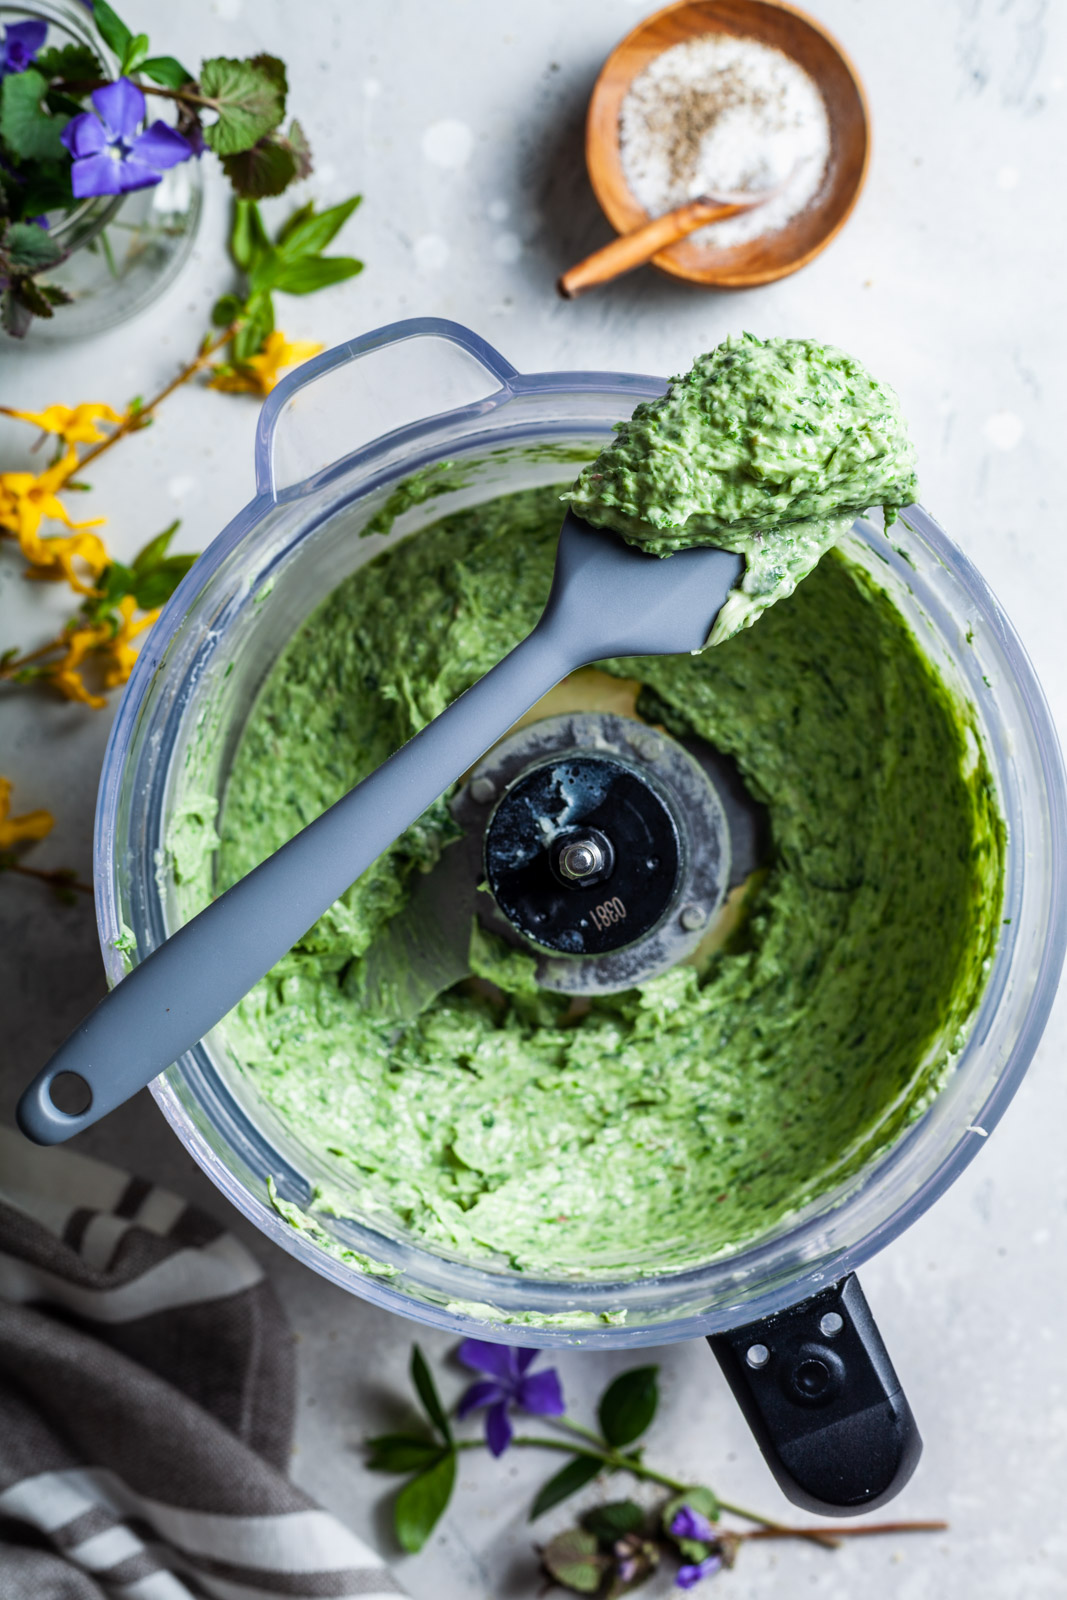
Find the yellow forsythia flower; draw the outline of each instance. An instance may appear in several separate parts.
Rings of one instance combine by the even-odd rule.
[[[84,403],[72,408],[56,404],[39,413],[34,413],[0,406],[0,413],[31,423],[47,433],[57,435],[68,445],[83,443],[91,444],[101,442],[107,435],[96,425],[102,420],[117,426],[126,419],[105,403]]]
[[[230,393],[250,393],[261,396],[267,396],[278,382],[281,369],[302,363],[322,351],[323,344],[300,341],[289,342],[281,331],[275,330],[267,338],[260,352],[240,362],[220,364],[210,369],[213,374],[208,387]]]
[[[139,653],[132,648],[131,641],[155,622],[160,613],[158,608],[148,612],[135,622],[132,617],[137,605],[133,596],[128,595],[120,601],[118,608],[123,619],[118,631],[99,648],[99,653],[105,662],[103,682],[107,688],[113,688],[127,681]]]
[[[40,676],[65,698],[83,703],[98,710],[107,704],[106,697],[92,693],[81,675],[88,655],[95,655],[101,661],[103,687],[110,689],[126,683],[139,653],[132,647],[132,640],[152,626],[159,616],[159,609],[147,612],[135,622],[136,601],[129,594],[118,603],[122,621],[115,632],[108,621],[72,627],[65,637],[66,650],[63,656],[48,666]]]
[[[0,776],[0,849],[9,849],[18,843],[42,839],[53,829],[54,821],[52,814],[45,810],[38,810],[14,817],[10,813],[12,783],[7,779]]]
[[[81,676],[80,670],[87,655],[110,637],[110,628],[104,623],[75,627],[66,637],[67,648],[63,657],[48,667],[47,674],[41,674],[64,698],[86,704],[95,709],[106,706],[106,698],[90,691]]]
[[[78,466],[77,452],[72,444],[60,461],[38,476],[25,471],[0,473],[0,527],[14,534],[30,566],[26,576],[39,579],[66,579],[76,591],[88,594],[94,592],[92,584],[109,563],[108,553],[102,541],[84,530],[100,525],[104,518],[75,524],[56,494]],[[73,531],[73,537],[42,539],[37,531],[45,518],[59,521]],[[91,581],[85,582],[73,568],[75,558],[85,563]]]

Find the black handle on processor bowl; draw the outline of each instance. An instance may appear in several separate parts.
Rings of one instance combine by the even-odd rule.
[[[915,1420],[856,1277],[851,1274],[829,1288],[777,1314],[707,1339],[779,1485],[793,1503],[811,1512],[838,1517],[875,1509],[894,1497],[910,1479],[923,1448]]]

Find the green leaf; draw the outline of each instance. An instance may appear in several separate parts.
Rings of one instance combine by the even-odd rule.
[[[176,519],[165,529],[148,542],[134,558],[133,570],[140,575],[148,573],[162,561],[173,538],[180,526],[180,519]]]
[[[81,43],[69,42],[60,48],[50,47],[38,52],[34,63],[35,69],[49,79],[61,78],[68,83],[94,80],[104,76],[102,63],[90,47]]]
[[[277,196],[283,192],[296,176],[296,159],[285,141],[268,135],[258,140],[251,148],[220,157],[223,170],[238,198],[255,200]]]
[[[48,86],[46,79],[36,70],[30,68],[21,73],[9,75],[3,82],[3,92],[0,98],[0,134],[12,155],[21,160],[32,161],[59,161],[67,154],[59,136],[69,118],[50,115],[43,103]]]
[[[274,328],[273,304],[269,293],[264,291],[251,294],[246,304],[246,320],[239,329],[232,342],[233,356],[238,361],[246,360],[258,352]]]
[[[556,1582],[574,1592],[594,1595],[599,1589],[609,1558],[599,1552],[597,1538],[579,1527],[566,1530],[550,1541],[541,1552],[541,1563]]]
[[[399,1492],[394,1506],[394,1524],[398,1540],[405,1551],[415,1553],[421,1549],[447,1506],[454,1486],[456,1469],[456,1454],[450,1449],[433,1465],[408,1482]]]
[[[103,38],[120,61],[124,59],[133,37],[131,31],[119,18],[107,0],[94,0],[93,11],[93,18]]]
[[[432,1424],[447,1443],[451,1443],[452,1437],[450,1426],[428,1366],[418,1345],[414,1344],[412,1349],[410,1375],[421,1402]]]
[[[244,308],[244,303],[236,294],[224,294],[216,301],[211,313],[211,320],[213,325],[218,328],[226,328],[241,315]]]
[[[604,1543],[611,1544],[618,1539],[643,1527],[645,1520],[645,1513],[642,1507],[631,1500],[620,1500],[592,1508],[580,1517],[581,1526]]]
[[[595,1478],[605,1465],[598,1457],[577,1454],[561,1470],[543,1484],[532,1504],[528,1520],[532,1521],[554,1506],[578,1491]]]
[[[156,565],[150,572],[138,578],[134,593],[138,607],[143,610],[152,610],[162,606],[168,601],[181,581],[198,558],[194,552],[168,557]]]
[[[66,209],[73,204],[69,166],[52,163],[37,163],[26,171],[26,182],[19,188],[17,196],[20,216],[30,218],[54,210]]]
[[[147,58],[150,45],[148,35],[141,32],[130,40],[123,57],[120,70],[122,75],[129,75],[140,69]]]
[[[250,61],[219,57],[203,63],[200,78],[201,93],[218,109],[218,121],[204,131],[205,142],[221,157],[249,149],[262,137],[280,124],[284,114],[286,91],[284,65],[272,57],[260,56]]]
[[[294,119],[286,135],[271,131],[249,149],[221,158],[221,164],[236,193],[240,198],[257,199],[275,196],[281,193],[295,180],[308,176],[311,170],[310,149],[298,122]]]
[[[598,1409],[598,1417],[603,1437],[616,1449],[634,1441],[647,1429],[654,1417],[658,1405],[657,1366],[630,1369],[623,1373],[608,1386],[601,1398]]]
[[[266,53],[260,53],[250,59],[250,64],[269,78],[283,98],[287,95],[287,80],[285,63],[279,58]]]
[[[141,70],[144,75],[161,86],[177,90],[194,81],[192,74],[173,56],[158,56],[145,59],[141,64]]]
[[[84,108],[82,102],[70,95],[53,87],[46,94],[44,102],[45,107],[53,116],[60,115],[68,118],[81,114]]]
[[[250,285],[252,292],[267,291],[273,288],[276,276],[282,265],[281,258],[273,245],[269,245],[266,250],[257,253],[254,263],[249,274]]]
[[[314,201],[309,201],[291,213],[276,235],[275,243],[279,250],[283,248],[285,241],[297,227],[310,217],[315,215]]]
[[[361,203],[362,196],[358,195],[316,214],[312,205],[302,208],[291,217],[278,236],[278,252],[285,260],[292,260],[304,256],[317,256],[326,248]]]
[[[12,290],[24,308],[34,315],[49,320],[54,314],[52,303],[32,277],[24,276],[12,281]]]
[[[403,1473],[422,1469],[437,1463],[445,1452],[437,1441],[410,1434],[387,1434],[366,1440],[366,1445],[370,1454],[366,1465],[372,1470]]]
[[[306,178],[312,172],[313,166],[310,146],[301,124],[294,118],[290,123],[286,139],[294,158],[296,169],[295,175],[299,179]]]
[[[234,208],[234,218],[229,243],[231,256],[240,270],[248,272],[253,268],[257,260],[272,249],[259,209],[253,202],[237,199]]]
[[[19,222],[11,225],[6,232],[1,247],[6,255],[11,268],[20,273],[33,273],[55,265],[63,256],[62,247],[52,238],[48,232],[34,223]]]
[[[103,574],[97,586],[101,592],[102,609],[107,610],[113,604],[133,592],[136,578],[133,568],[113,559]]]
[[[272,286],[275,290],[296,295],[308,294],[344,281],[357,275],[363,268],[363,262],[353,258],[337,257],[313,257],[281,265],[275,274]]]

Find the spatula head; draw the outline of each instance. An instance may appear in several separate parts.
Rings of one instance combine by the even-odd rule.
[[[580,658],[585,664],[612,656],[689,653],[702,649],[721,607],[743,572],[744,558],[740,554],[710,547],[685,549],[666,557],[653,556],[627,543],[614,531],[592,527],[569,510],[562,524],[551,597],[545,614],[581,649]]]

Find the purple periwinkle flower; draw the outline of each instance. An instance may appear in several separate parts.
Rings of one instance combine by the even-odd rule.
[[[715,1527],[707,1518],[688,1505],[683,1505],[675,1515],[670,1525],[670,1532],[674,1537],[688,1539],[711,1544],[718,1536]]]
[[[523,1349],[468,1339],[461,1344],[457,1353],[460,1361],[471,1370],[485,1374],[484,1380],[472,1384],[459,1401],[458,1414],[461,1418],[478,1408],[487,1407],[486,1440],[492,1454],[498,1458],[508,1446],[513,1432],[508,1413],[510,1407],[536,1415],[562,1415],[565,1408],[559,1377],[554,1368],[529,1375],[528,1369],[539,1353],[534,1349]]]
[[[7,26],[3,34],[0,59],[0,80],[7,75],[21,73],[31,65],[44,42],[47,34],[47,22],[40,20],[29,20]]]
[[[71,177],[73,193],[77,199],[129,192],[159,183],[162,171],[189,159],[193,152],[190,143],[179,133],[159,119],[145,128],[146,103],[143,92],[125,76],[91,94],[94,111],[75,115],[62,131],[61,139],[73,158]]]
[[[710,1554],[697,1564],[684,1565],[679,1568],[676,1578],[676,1586],[683,1589],[689,1589],[705,1578],[715,1575],[723,1567],[723,1557],[718,1554]]]

